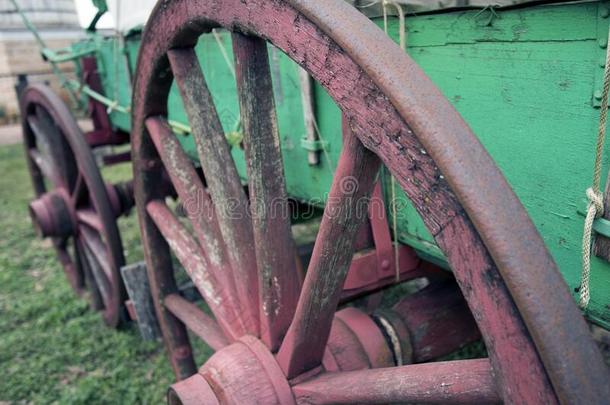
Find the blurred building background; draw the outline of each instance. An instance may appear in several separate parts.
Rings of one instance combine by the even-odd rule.
[[[51,74],[51,66],[41,58],[39,48],[31,32],[26,29],[19,14],[15,10],[10,0],[0,0],[0,124],[15,121],[18,115],[18,104],[14,89],[18,75],[26,74],[29,81],[48,82],[59,91],[59,85],[56,77]],[[39,31],[41,36],[50,48],[55,49],[67,46],[83,35],[83,30],[80,26],[74,0],[17,0],[22,10]],[[61,67],[68,75],[73,74],[74,69],[72,64],[66,64]]]

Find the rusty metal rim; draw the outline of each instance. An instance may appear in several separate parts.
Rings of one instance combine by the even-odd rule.
[[[38,84],[31,84],[24,90],[20,101],[24,118],[23,122],[24,140],[28,162],[31,166],[30,158],[27,149],[32,143],[33,136],[25,119],[32,105],[40,105],[46,110],[60,130],[71,150],[76,161],[78,170],[81,174],[90,194],[89,198],[103,225],[102,235],[106,243],[108,253],[112,261],[112,278],[111,282],[113,290],[109,301],[105,303],[103,314],[104,321],[110,326],[117,327],[121,321],[122,307],[125,296],[124,288],[119,273],[120,268],[125,262],[120,235],[103,179],[84,136],[72,114],[61,98],[46,85]],[[79,255],[77,243],[75,243],[75,255]],[[38,186],[34,184],[35,192],[39,194]],[[81,258],[73,259],[75,266]]]

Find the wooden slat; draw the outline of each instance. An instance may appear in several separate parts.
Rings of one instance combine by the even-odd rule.
[[[67,173],[65,167],[66,162],[61,162],[64,152],[58,143],[61,142],[61,135],[53,124],[48,122],[47,118],[40,119],[38,116],[28,114],[27,119],[28,125],[33,133],[36,140],[36,148],[30,148],[30,155],[35,162],[46,177],[52,181],[57,186],[68,186],[66,179]]]
[[[213,349],[217,351],[229,344],[229,342],[223,333],[216,321],[206,314],[194,304],[177,294],[171,294],[164,298],[164,306],[175,316],[179,319],[194,333],[203,340]]]
[[[106,306],[111,301],[112,290],[111,279],[110,275],[111,271],[106,249],[96,232],[85,226],[79,227],[80,233],[80,237],[84,252],[83,252],[87,260],[88,267],[91,272],[103,301]]]
[[[79,170],[79,172],[76,179],[75,184],[70,194],[71,195],[71,199],[75,206],[77,205],[80,200],[82,195],[86,188],[86,186],[81,172]]]
[[[251,335],[259,336],[258,313],[258,293],[256,263],[253,232],[249,212],[249,205],[219,119],[216,109],[193,48],[168,50],[168,56],[174,76],[179,88],[192,130],[201,164],[205,173],[211,173],[206,178],[212,199],[216,208],[220,228],[227,249],[239,297],[244,304],[243,309],[251,312],[249,318],[257,321],[247,327]]]
[[[379,159],[364,147],[356,137],[349,135],[346,139],[330,192],[314,249],[298,304],[294,319],[278,353],[278,362],[290,379],[320,364],[322,359],[334,315],[351,261],[357,232],[367,216],[368,199],[371,193],[380,165]]]
[[[182,203],[185,213],[189,218],[209,265],[208,271],[213,274],[219,285],[217,289],[226,304],[236,306],[233,310],[237,317],[225,320],[230,326],[229,335],[235,338],[249,332],[248,326],[256,321],[248,318],[250,312],[244,309],[237,296],[237,292],[225,244],[222,238],[214,206],[194,167],[164,118],[160,117],[152,117],[146,120],[147,128]]]
[[[78,223],[84,224],[100,232],[103,230],[103,225],[100,221],[100,218],[95,211],[91,208],[84,208],[76,211],[76,215]]]
[[[262,39],[235,33],[233,39],[236,73],[248,173],[250,199],[258,275],[260,309],[259,313],[261,338],[272,351],[277,350],[290,324],[298,300],[299,282],[295,258],[295,248],[291,233],[290,212],[288,204],[272,84],[266,42]]]
[[[59,186],[64,185],[59,173],[55,169],[52,163],[47,160],[41,153],[41,152],[34,148],[30,148],[28,152],[31,158],[42,173],[44,177],[50,180],[55,186]]]
[[[163,201],[155,200],[148,203],[146,207],[147,212],[184,268],[214,314],[219,323],[225,331],[232,331],[231,322],[240,318],[234,309],[238,307],[230,300],[234,298],[222,295],[221,286],[212,273],[208,270],[209,264],[200,247],[193,239],[189,232],[179,221]]]
[[[143,340],[152,341],[159,339],[161,336],[161,332],[151,293],[150,285],[147,274],[147,270],[145,262],[138,262],[121,267],[121,276],[124,282],[125,288],[128,294],[130,303],[134,313],[132,317],[136,321]]]
[[[298,404],[347,404],[360,403],[375,404],[398,403],[471,404],[493,404],[502,402],[496,388],[489,359],[476,359],[422,364],[397,367],[345,372],[327,373],[292,388]]]

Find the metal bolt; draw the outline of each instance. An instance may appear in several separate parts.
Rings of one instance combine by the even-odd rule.
[[[603,68],[604,66],[605,68],[606,63],[606,59],[607,58],[604,57],[600,58],[599,62],[599,66]]]
[[[602,99],[602,91],[600,90],[596,90],[594,93],[594,95],[595,99],[600,100]]]
[[[381,265],[382,269],[386,270],[387,269],[389,268],[390,264],[390,262],[386,259],[382,261]]]
[[[603,18],[608,18],[610,15],[610,10],[607,8],[602,8],[600,12],[600,16]]]
[[[600,47],[600,48],[604,48],[604,50],[607,46],[607,39],[600,39],[598,42],[598,43]]]

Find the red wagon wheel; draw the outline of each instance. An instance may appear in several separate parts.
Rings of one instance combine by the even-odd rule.
[[[122,245],[116,221],[119,202],[115,190],[111,185],[105,185],[85,137],[65,103],[47,86],[35,84],[27,87],[21,95],[21,106],[25,153],[36,197],[30,204],[29,208],[33,223],[39,234],[44,237],[51,237],[60,262],[73,289],[80,294],[87,284],[90,289],[93,308],[103,311],[103,318],[108,325],[118,326],[122,313],[122,307],[125,296],[119,273],[120,268],[124,263]]]
[[[509,403],[603,403],[610,395],[607,369],[554,263],[529,217],[494,163],[463,120],[420,69],[369,20],[343,1],[279,0],[159,1],[144,32],[134,90],[133,141],[136,198],[150,281],[171,362],[179,378],[195,372],[183,321],[219,351],[193,376],[173,388],[170,400],[198,403],[295,403],[481,402],[503,400]],[[490,359],[402,366],[372,370],[326,373],[325,352],[352,253],[355,235],[363,219],[361,204],[371,192],[380,164],[385,164],[412,201],[449,262],[485,340]],[[267,215],[273,204],[287,199],[267,56],[267,42],[280,49],[322,85],[342,110],[349,128],[303,287],[299,291],[288,217]],[[250,210],[212,100],[193,48],[200,35],[220,26],[232,31],[241,114],[245,139],[252,221],[247,220]],[[207,190],[167,124],[167,97],[174,79],[180,88],[207,183]],[[186,269],[208,303],[216,320],[194,311],[194,307],[178,296],[171,270],[170,248]],[[195,236],[169,210],[156,184],[163,170],[167,170],[181,200],[200,203],[188,214]]]

